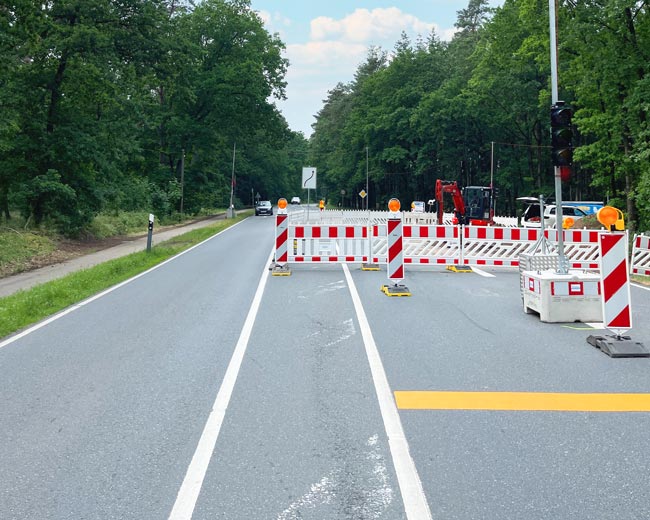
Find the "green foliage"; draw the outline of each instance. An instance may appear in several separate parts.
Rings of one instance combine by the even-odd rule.
[[[457,32],[449,43],[439,41],[435,34],[413,45],[404,35],[397,43],[389,63],[380,48],[370,48],[367,61],[359,66],[354,82],[334,86],[319,113],[310,142],[310,162],[319,167],[319,179],[332,193],[346,192],[341,201],[344,205],[359,206],[356,194],[365,186],[366,150],[369,158],[370,206],[380,205],[392,195],[407,201],[431,199],[436,178],[459,181],[461,185],[494,183],[499,188],[498,213],[517,213],[516,197],[527,195],[554,195],[554,172],[550,159],[549,113],[551,97],[548,2],[541,0],[506,0],[500,8],[490,9],[486,0],[469,0],[467,8],[458,12]],[[631,228],[650,229],[650,209],[645,201],[650,200],[650,131],[648,114],[650,94],[650,14],[646,2],[607,1],[561,2],[558,10],[559,74],[560,98],[574,107],[575,140],[574,171],[570,182],[563,184],[563,199],[613,200],[625,210]]]
[[[282,56],[283,42],[267,32],[248,0],[209,0],[198,3],[157,0],[118,2],[103,0],[36,2],[32,0],[15,0],[0,10],[0,104],[4,116],[0,120],[0,210],[8,220],[11,207],[20,208],[35,226],[51,224],[66,235],[75,235],[88,226],[96,213],[141,210],[167,216],[180,211],[181,191],[186,215],[204,207],[225,206],[229,200],[233,143],[237,143],[238,196],[246,201],[251,187],[264,185],[278,193],[287,187],[283,172],[294,166],[286,152],[294,138],[271,100],[283,98],[287,61]],[[273,170],[246,167],[268,150],[276,151]]]

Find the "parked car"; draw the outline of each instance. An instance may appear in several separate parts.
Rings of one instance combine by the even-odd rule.
[[[291,204],[294,205],[299,205],[301,204],[301,200],[300,197],[296,196],[294,196],[291,200]]]
[[[273,207],[270,201],[266,200],[264,201],[260,201],[255,207],[255,216],[264,215],[273,215]]]
[[[517,200],[524,203],[526,206],[522,215],[521,222],[521,227],[532,228],[537,228],[541,227],[541,220],[539,199],[535,197],[519,197]]]
[[[545,207],[544,214],[544,224],[545,228],[556,228],[557,222],[556,214],[557,208],[555,205],[550,205]],[[588,215],[581,209],[577,207],[563,205],[562,208],[563,218],[570,217],[576,222]]]

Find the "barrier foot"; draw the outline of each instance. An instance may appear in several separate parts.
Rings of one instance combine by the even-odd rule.
[[[473,272],[471,266],[465,265],[451,265],[446,267],[446,269],[454,272],[459,272],[463,273],[468,272],[470,273]]]
[[[289,268],[288,264],[283,264],[273,263],[269,268],[272,272],[272,276],[291,276],[291,271]]]
[[[370,263],[363,263],[361,267],[362,272],[363,271],[379,271],[380,269],[379,265],[378,264]]]
[[[600,349],[604,353],[613,358],[635,357],[650,357],[650,352],[648,352],[642,343],[632,340],[630,336],[618,336],[614,335],[604,336],[599,336],[589,335],[586,341],[593,346]]]
[[[384,285],[380,288],[382,292],[388,296],[411,296],[411,292],[406,286],[399,284],[395,284],[393,285]]]

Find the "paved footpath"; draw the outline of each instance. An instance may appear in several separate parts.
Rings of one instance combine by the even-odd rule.
[[[0,298],[8,296],[20,290],[24,290],[49,281],[59,278],[76,271],[88,268],[107,261],[146,249],[147,235],[133,240],[127,240],[115,246],[63,262],[0,279]],[[220,214],[213,217],[191,223],[187,225],[159,231],[154,230],[152,242],[155,245],[192,230],[207,226],[225,218],[225,214]]]

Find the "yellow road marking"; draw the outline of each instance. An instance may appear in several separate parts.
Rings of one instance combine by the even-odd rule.
[[[398,409],[444,410],[496,410],[519,411],[565,411],[588,412],[650,412],[650,394],[626,393],[534,393],[522,392],[466,392],[422,391],[394,391],[396,402]]]

